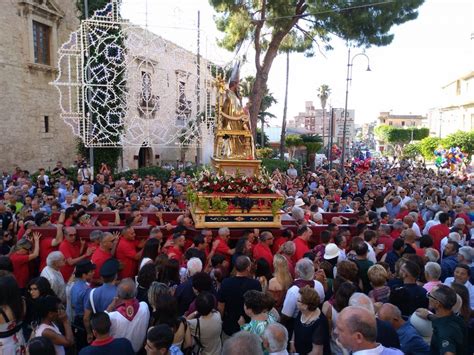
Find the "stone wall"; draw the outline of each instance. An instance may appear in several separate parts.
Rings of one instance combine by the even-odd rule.
[[[0,12],[0,118],[2,135],[0,141],[0,169],[11,171],[16,166],[33,171],[42,166],[46,168],[54,167],[56,160],[62,160],[67,167],[75,159],[75,140],[69,127],[65,125],[59,116],[58,94],[55,88],[49,84],[57,75],[57,48],[68,39],[70,33],[78,27],[79,22],[76,15],[75,1],[67,0],[26,0],[22,1],[5,1]],[[50,38],[50,65],[34,64],[33,36],[32,25],[34,21],[40,22],[51,27]],[[49,121],[49,132],[45,132],[44,116],[47,116]]]

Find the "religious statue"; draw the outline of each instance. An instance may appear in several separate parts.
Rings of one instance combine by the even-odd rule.
[[[250,118],[247,109],[242,106],[242,100],[239,91],[239,63],[235,64],[229,82],[228,89],[224,89],[222,83],[219,92],[219,105],[220,107],[218,121],[218,128],[216,138],[216,147],[215,151],[218,158],[225,159],[255,159],[255,153],[253,137],[250,127]]]

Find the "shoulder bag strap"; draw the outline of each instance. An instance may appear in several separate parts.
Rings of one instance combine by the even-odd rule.
[[[96,310],[93,297],[95,289],[96,288],[92,289],[89,295],[89,298],[93,313],[95,314],[96,312]]]

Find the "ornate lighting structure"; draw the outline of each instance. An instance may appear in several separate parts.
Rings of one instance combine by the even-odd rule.
[[[86,147],[163,146],[198,146],[212,134],[214,121],[212,108],[207,106],[214,90],[211,85],[216,67],[204,60],[196,60],[196,55],[152,33],[148,29],[133,25],[119,16],[119,0],[112,0],[104,9],[96,11],[92,17],[81,22],[79,29],[71,34],[68,42],[64,43],[59,50],[59,77],[52,83],[58,90],[62,119],[83,142]]]

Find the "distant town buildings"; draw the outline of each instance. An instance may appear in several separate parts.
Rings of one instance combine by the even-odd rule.
[[[440,106],[430,110],[428,114],[428,125],[431,134],[442,138],[459,130],[466,131],[474,130],[474,70],[469,73],[460,77],[453,81],[442,87],[442,96]]]
[[[310,133],[308,134],[318,134],[325,138],[324,139],[326,144],[329,140],[330,134],[331,109],[327,110],[317,109],[314,106],[312,101],[305,101],[305,111],[301,112],[288,122],[288,127],[293,128],[304,129]],[[333,135],[334,143],[342,143],[344,120],[344,108],[332,108],[333,118]],[[355,114],[355,110],[349,110],[348,111],[346,125],[346,137],[349,143],[355,137],[355,128],[354,124]]]
[[[378,123],[381,125],[387,125],[395,127],[422,127],[426,125],[426,117],[421,115],[405,114],[393,114],[390,112],[380,112],[378,119]]]

